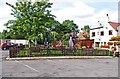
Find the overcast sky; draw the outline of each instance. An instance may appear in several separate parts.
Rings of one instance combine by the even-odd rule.
[[[106,14],[109,14],[110,20],[110,21],[117,22],[118,18],[118,1],[120,0],[51,0],[49,1],[53,3],[52,8],[52,14],[53,14],[57,17],[56,19],[61,22],[68,19],[70,20],[74,20],[74,21],[79,27],[79,29],[83,27],[85,26],[83,25],[90,25],[91,27],[92,28],[97,27],[96,25],[99,20],[104,26],[104,24],[107,19]],[[8,21],[8,20],[13,19],[14,19],[14,17],[10,15],[11,11],[11,8],[4,3],[7,2],[13,4],[17,1],[15,0],[0,0],[0,30],[1,32],[4,28],[5,30],[5,26],[2,25]]]

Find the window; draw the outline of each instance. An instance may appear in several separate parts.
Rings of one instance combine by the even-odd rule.
[[[104,36],[104,31],[101,31],[101,36]]]
[[[109,35],[112,35],[113,34],[112,30],[109,30]]]
[[[97,32],[97,35],[99,35],[99,32]]]
[[[103,44],[103,42],[100,43]]]
[[[95,35],[95,32],[92,32],[92,37],[96,36]]]
[[[106,44],[106,42],[103,43]]]

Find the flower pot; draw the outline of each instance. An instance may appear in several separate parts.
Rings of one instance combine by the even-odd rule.
[[[109,51],[108,54],[108,56],[113,56],[113,52],[111,51]]]

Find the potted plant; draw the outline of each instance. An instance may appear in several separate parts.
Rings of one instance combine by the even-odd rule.
[[[108,45],[113,45],[113,42],[108,42]]]
[[[120,41],[120,36],[118,36],[118,41]]]
[[[120,40],[118,43],[117,41],[117,45],[120,49]]]
[[[111,37],[110,41],[119,41],[120,40],[120,36],[115,36]]]

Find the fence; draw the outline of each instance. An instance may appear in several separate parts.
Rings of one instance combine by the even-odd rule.
[[[19,57],[29,57],[44,56],[107,56],[109,51],[107,50],[99,50],[91,48],[82,49],[78,49],[72,48],[73,49],[61,47],[59,48],[41,48],[40,46],[38,47],[33,47],[26,49],[24,49],[20,47],[18,48],[19,47],[14,47],[10,48],[9,52],[10,58]]]

